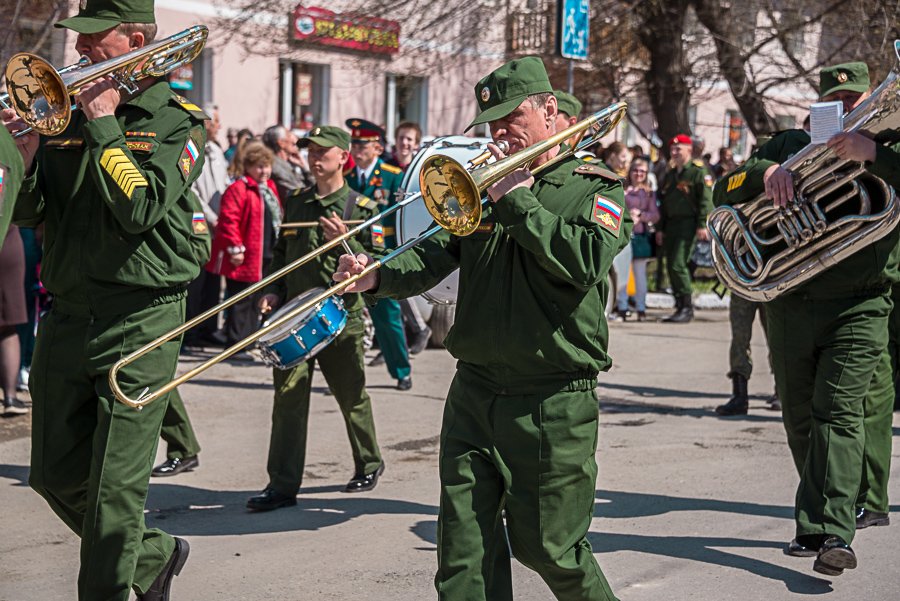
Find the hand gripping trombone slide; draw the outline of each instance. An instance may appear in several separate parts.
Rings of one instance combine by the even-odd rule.
[[[443,229],[457,235],[464,236],[474,231],[480,221],[481,207],[488,199],[482,196],[487,188],[519,168],[529,168],[535,159],[574,136],[575,143],[547,162],[530,170],[534,175],[593,144],[613,130],[623,117],[627,108],[626,103],[616,103],[548,139],[491,164],[484,165],[490,157],[489,151],[472,160],[465,167],[449,157],[435,154],[424,163],[420,175],[420,187],[424,192],[411,195],[387,210],[368,219],[349,231],[326,243],[234,296],[116,362],[109,371],[109,380],[112,391],[119,401],[137,410],[292,320],[323,300],[330,297]],[[152,392],[146,387],[135,400],[128,397],[118,383],[117,374],[121,368],[201,322],[338,245],[346,244],[346,240],[421,197],[437,224],[366,267],[362,272],[330,288],[234,345]]]

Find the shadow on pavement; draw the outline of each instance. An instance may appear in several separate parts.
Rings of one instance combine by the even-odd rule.
[[[794,510],[792,506],[770,505],[699,498],[676,497],[665,495],[604,490],[597,490],[594,517],[615,519],[620,518],[631,518],[652,516],[681,511],[690,511],[694,512],[705,511],[778,518],[792,520]]]
[[[736,420],[751,422],[782,422],[781,412],[769,411],[763,406],[755,404],[751,405],[750,414],[725,417],[718,416],[712,408],[687,408],[644,401],[608,397],[603,394],[602,390],[598,390],[600,414],[637,414],[641,413],[658,414],[672,414],[683,415],[696,418],[713,417],[717,419]],[[762,398],[751,395],[751,399]],[[631,388],[623,385],[622,388]],[[603,384],[601,388],[608,385]]]

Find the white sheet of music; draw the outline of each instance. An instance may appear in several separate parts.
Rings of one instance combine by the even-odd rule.
[[[843,132],[843,103],[839,101],[825,102],[815,103],[810,106],[810,125],[811,143],[816,144],[823,144],[836,134]]]

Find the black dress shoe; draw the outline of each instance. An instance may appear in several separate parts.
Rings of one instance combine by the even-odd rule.
[[[886,526],[890,525],[889,513],[874,512],[865,508],[857,507],[856,520],[856,529],[863,529],[872,526]]]
[[[267,488],[259,495],[250,498],[247,503],[246,507],[252,509],[259,511],[269,511],[288,506],[293,506],[297,505],[296,496],[291,496],[280,493],[271,488]]]
[[[384,472],[385,466],[384,462],[382,462],[375,472],[365,475],[356,475],[346,484],[345,492],[362,492],[369,491],[375,488],[379,477]]]
[[[173,476],[185,471],[191,471],[199,466],[199,461],[198,456],[183,458],[174,458],[168,459],[163,463],[152,469],[151,476],[156,477],[162,477]]]
[[[153,582],[147,592],[142,595],[137,595],[137,601],[169,601],[170,597],[169,593],[171,584],[173,577],[180,573],[188,557],[190,550],[188,542],[182,538],[175,537],[176,547],[162,571]]]
[[[427,326],[417,334],[412,342],[409,346],[409,354],[414,355],[419,353],[424,350],[432,334],[432,329]]]
[[[412,381],[410,376],[406,376],[398,381],[396,388],[399,390],[403,391],[411,389],[412,385]]]
[[[813,567],[814,571],[831,576],[838,576],[842,574],[845,569],[853,569],[857,567],[857,560],[855,554],[852,549],[841,537],[834,535],[827,535],[823,542]]]
[[[792,540],[788,546],[784,550],[784,554],[797,557],[814,557],[818,555],[818,549],[821,547],[822,535],[806,535],[800,536]]]
[[[386,363],[383,353],[379,352],[368,364],[368,366],[377,366],[382,365]]]

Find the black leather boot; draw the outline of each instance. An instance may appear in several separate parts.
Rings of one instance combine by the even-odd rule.
[[[687,323],[691,321],[693,317],[692,299],[690,294],[680,296],[679,301],[680,307],[675,314],[663,320],[672,323]]]
[[[674,317],[680,313],[683,307],[683,296],[679,296],[674,298],[676,302],[675,307],[675,312],[671,315],[662,319],[661,321],[666,322],[671,321]]]
[[[715,409],[716,413],[723,416],[743,415],[748,413],[748,380],[742,375],[736,373],[732,375],[733,394],[729,401],[724,405],[720,406]]]

